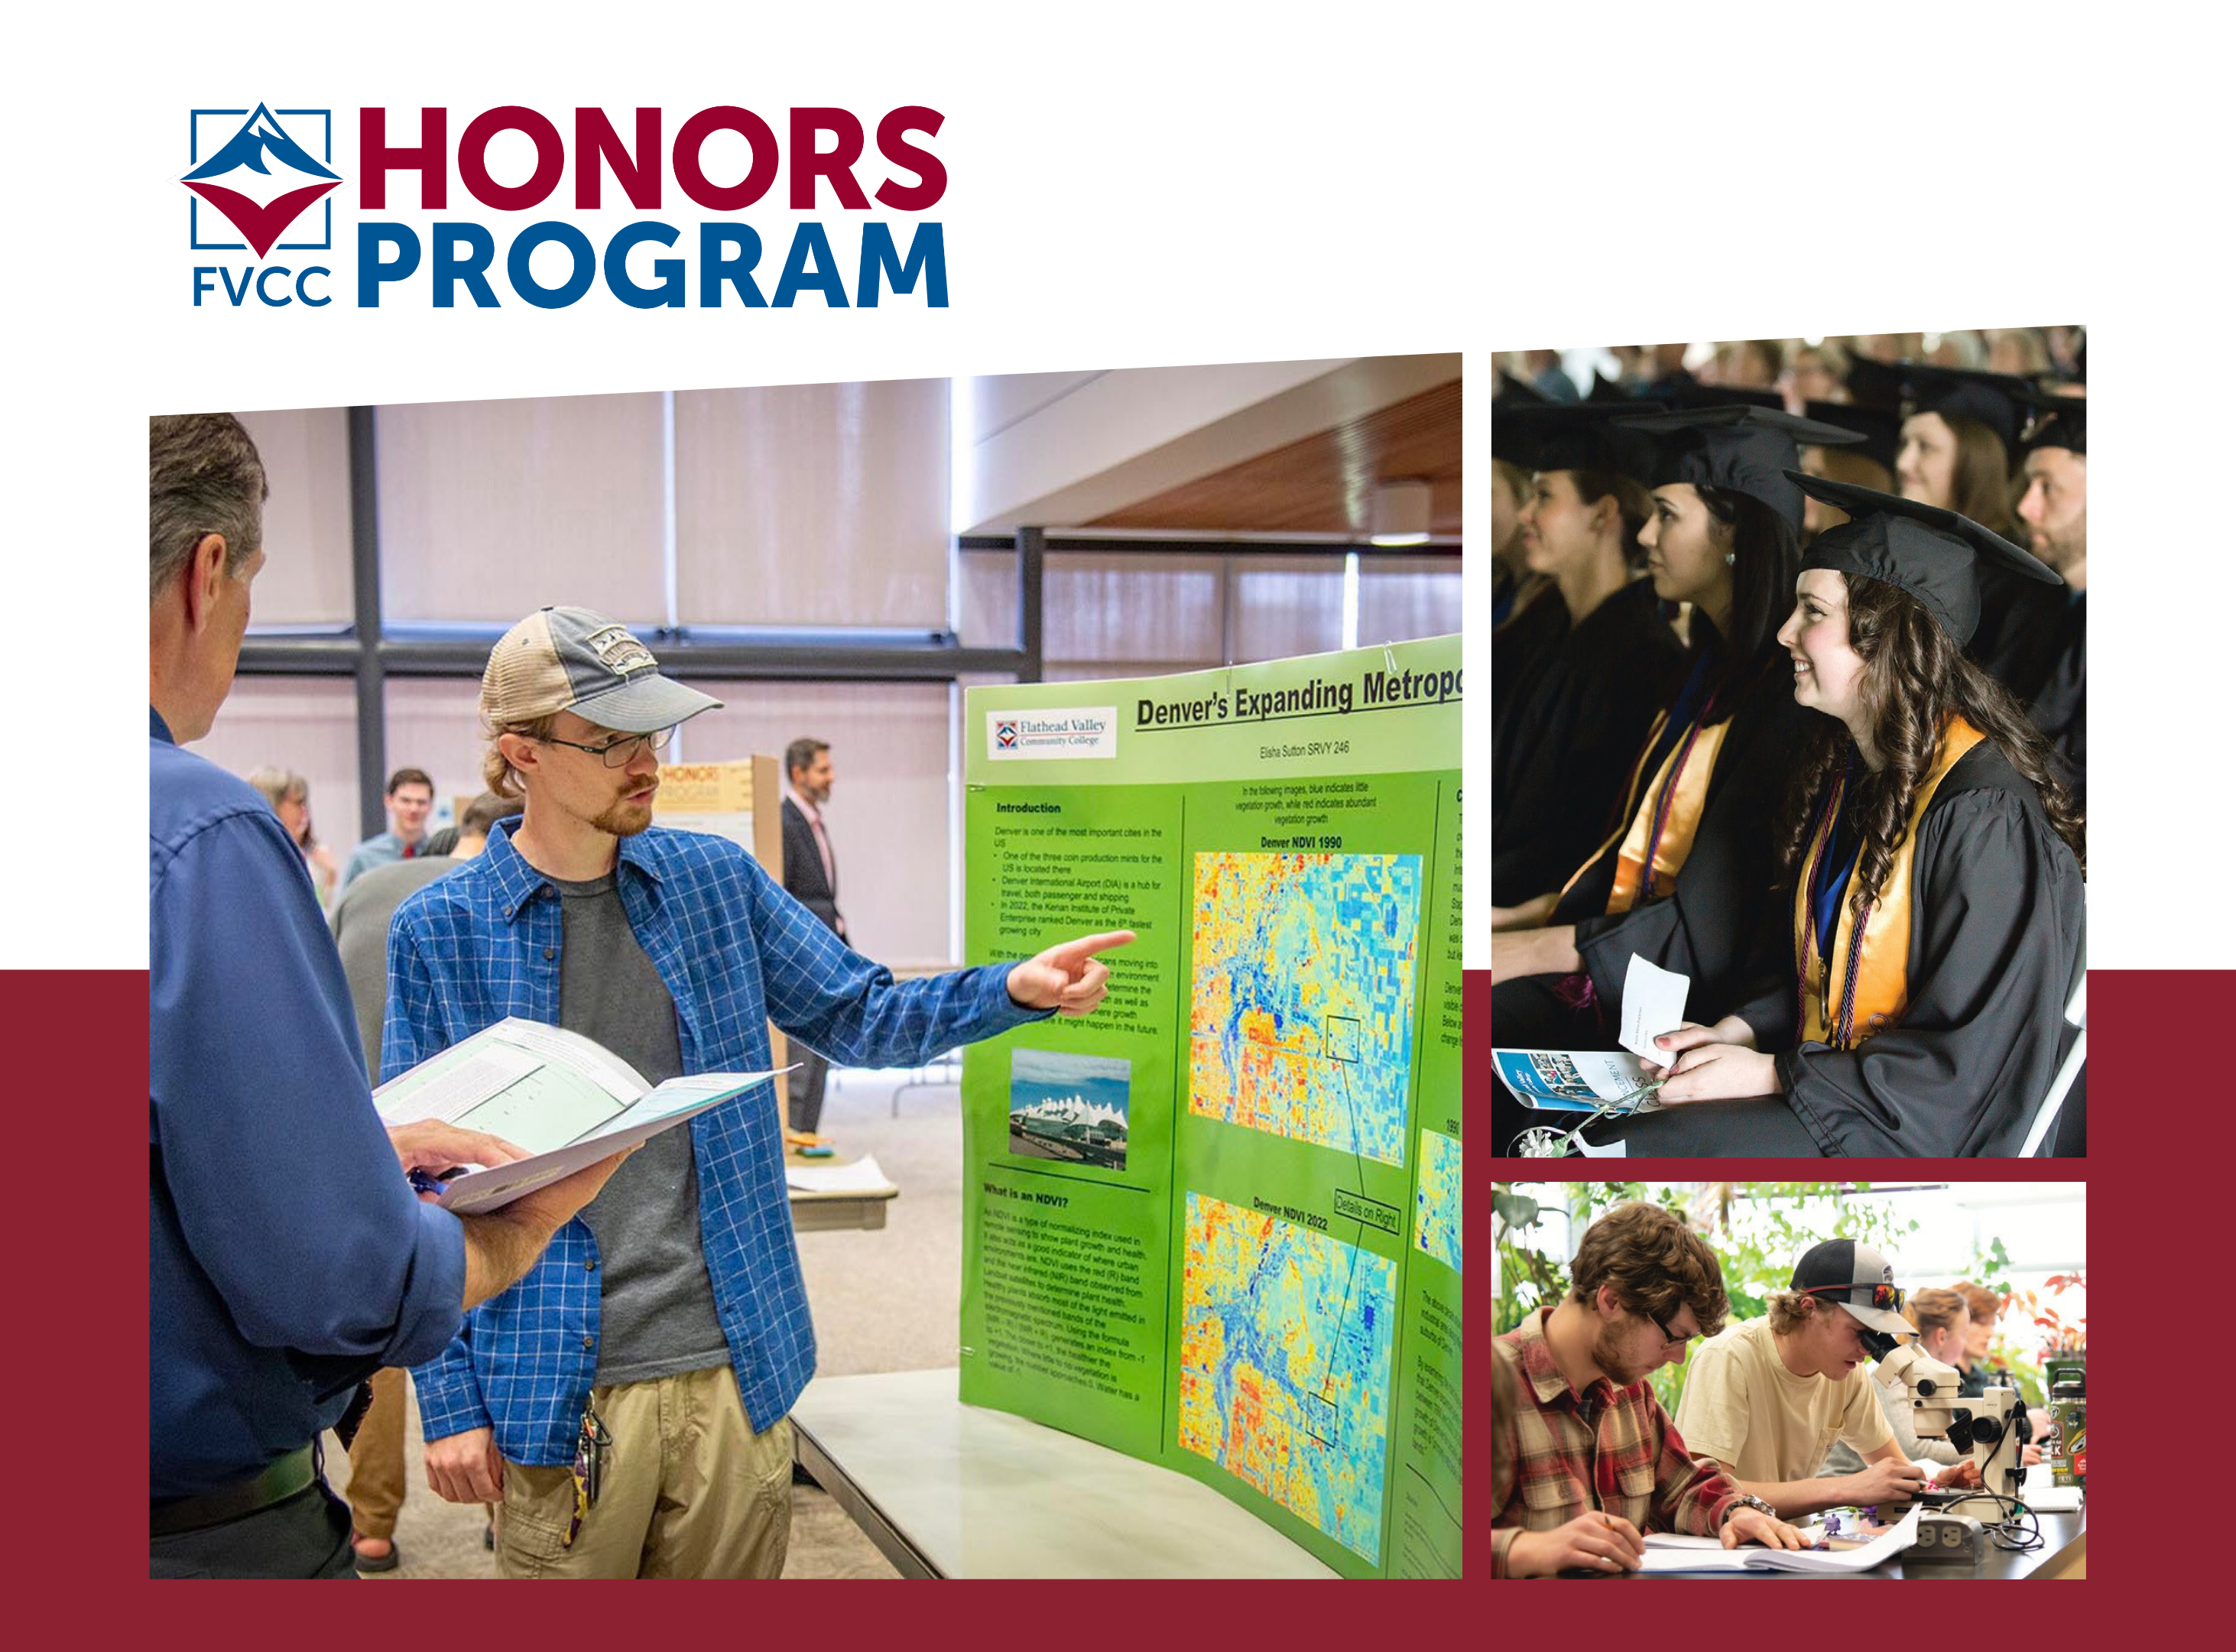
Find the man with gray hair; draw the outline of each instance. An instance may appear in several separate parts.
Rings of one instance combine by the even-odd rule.
[[[352,1399],[373,1371],[438,1351],[469,1307],[511,1284],[613,1171],[619,1155],[487,1215],[460,1219],[415,1198],[405,1175],[523,1156],[500,1139],[436,1122],[385,1131],[371,1101],[344,975],[297,846],[264,799],[245,782],[181,748],[207,733],[232,683],[260,567],[265,470],[240,422],[217,413],[150,420],[150,1135],[149,1291],[151,1576],[350,1576],[348,1512],[325,1484],[316,1443],[324,1428],[350,1425]]]

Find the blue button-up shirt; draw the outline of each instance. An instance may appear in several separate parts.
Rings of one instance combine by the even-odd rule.
[[[911,1064],[1046,1014],[1017,1007],[1006,992],[1007,965],[990,965],[897,984],[889,971],[850,950],[735,844],[711,836],[654,828],[621,841],[616,884],[633,931],[674,1000],[685,1072],[757,1071],[773,1065],[767,1023],[848,1065]],[[499,823],[482,856],[404,901],[390,929],[384,1074],[394,1075],[508,1016],[557,1023],[562,918],[557,893],[512,845],[516,819]],[[427,1438],[493,1425],[497,1447],[508,1460],[543,1467],[570,1463],[595,1369],[601,1316],[595,1240],[578,1218],[563,1225],[540,1260],[518,1284],[477,1308],[443,1355],[413,1372]],[[690,1122],[700,1188],[700,1232],[719,1318],[747,1415],[757,1432],[784,1418],[814,1370],[814,1340],[786,1194],[780,1117],[767,1089],[759,1088]]]
[[[379,1366],[422,1360],[440,1351],[460,1325],[465,1250],[457,1219],[413,1197],[370,1098],[348,987],[299,852],[264,799],[241,780],[177,747],[161,717],[150,710],[150,1492],[155,1500],[194,1495],[257,1472],[339,1419],[357,1382]]]

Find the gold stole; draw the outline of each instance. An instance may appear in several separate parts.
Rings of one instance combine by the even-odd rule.
[[[1846,778],[1836,782],[1804,859],[1795,898],[1794,938],[1806,1039],[1845,1050],[1898,1020],[1907,1001],[1907,963],[1911,925],[1912,863],[1920,823],[1942,780],[1952,767],[1985,736],[1959,716],[1947,725],[1931,768],[1915,791],[1905,833],[1895,852],[1877,900],[1868,911],[1860,937],[1856,934],[1852,891],[1844,892],[1830,965],[1818,949],[1811,896],[1842,800]]]
[[[1597,848],[1562,889],[1563,894],[1621,839],[1621,846],[1607,914],[1628,912],[1643,894],[1667,894],[1687,857],[1700,822],[1716,759],[1733,720],[1728,717],[1709,727],[1695,725],[1672,750],[1641,796],[1638,783],[1644,762],[1667,724],[1668,713],[1661,713],[1644,743],[1627,793],[1627,806],[1635,803],[1627,829],[1621,827]]]

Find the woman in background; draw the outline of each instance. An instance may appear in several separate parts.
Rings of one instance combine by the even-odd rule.
[[[309,807],[307,780],[292,770],[266,765],[247,777],[248,783],[266,799],[299,850],[322,907],[331,905],[339,879],[339,867],[328,849],[314,837]]]

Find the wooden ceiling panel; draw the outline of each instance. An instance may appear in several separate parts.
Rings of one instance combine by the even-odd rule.
[[[1461,382],[1456,379],[1370,414],[1113,511],[1081,526],[1218,532],[1330,533],[1364,536],[1370,530],[1374,489],[1381,482],[1424,479],[1431,484],[1431,533],[1457,536],[1461,528]]]

